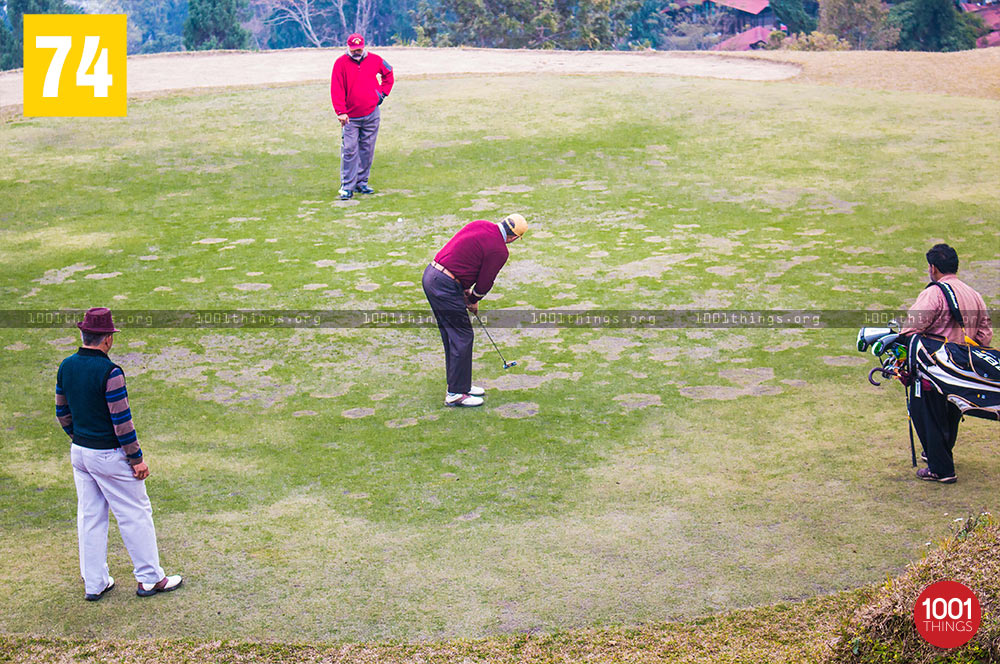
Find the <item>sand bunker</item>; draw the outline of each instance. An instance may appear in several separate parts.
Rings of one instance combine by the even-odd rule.
[[[539,411],[539,404],[532,402],[515,402],[502,405],[492,410],[500,416],[511,419],[520,419],[535,416]]]

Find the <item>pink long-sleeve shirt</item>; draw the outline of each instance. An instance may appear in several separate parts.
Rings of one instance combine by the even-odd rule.
[[[922,291],[909,311],[901,334],[923,333],[944,337],[951,342],[964,343],[962,330],[952,317],[944,294],[938,286],[929,286]],[[978,292],[957,278],[956,274],[945,274],[939,280],[949,285],[955,293],[965,325],[966,334],[977,343],[986,347],[991,343],[993,335],[989,313],[982,297]]]

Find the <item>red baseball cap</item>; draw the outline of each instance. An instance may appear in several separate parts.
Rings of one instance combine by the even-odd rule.
[[[360,48],[364,47],[365,41],[362,35],[357,33],[353,33],[348,37],[347,42],[348,47],[352,49]]]

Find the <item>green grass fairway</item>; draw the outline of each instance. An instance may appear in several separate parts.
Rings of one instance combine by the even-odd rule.
[[[803,598],[883,580],[948,532],[953,519],[997,506],[1000,442],[995,422],[966,421],[956,451],[959,484],[944,487],[917,481],[910,466],[902,389],[869,387],[864,376],[874,360],[853,349],[856,329],[495,329],[495,338],[518,367],[506,373],[484,336],[477,343],[475,375],[491,388],[485,408],[458,412],[443,408],[443,356],[435,329],[327,330],[124,329],[111,353],[126,369],[136,425],[153,474],[149,482],[164,567],[187,576],[183,590],[149,600],[136,599],[127,555],[113,527],[110,566],[121,586],[99,604],[85,604],[78,572],[74,492],[66,438],[53,419],[55,368],[76,346],[75,329],[0,330],[0,598],[0,632],[86,638],[139,638],[409,641],[664,620]],[[482,308],[568,308],[869,309],[907,307],[926,283],[924,251],[939,240],[958,248],[962,276],[1000,307],[1000,200],[995,165],[1000,149],[1000,102],[800,85],[644,77],[542,75],[399,80],[384,112],[372,184],[380,193],[344,204],[336,200],[339,136],[324,84],[132,102],[127,119],[24,119],[0,126],[0,295],[3,309],[84,308],[103,304],[118,309],[424,309],[419,282],[428,259],[464,222],[521,211],[532,225]]]

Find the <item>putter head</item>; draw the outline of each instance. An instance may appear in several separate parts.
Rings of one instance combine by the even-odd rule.
[[[512,361],[510,362],[505,362],[504,365],[504,369],[508,369],[517,365],[517,361]]]

